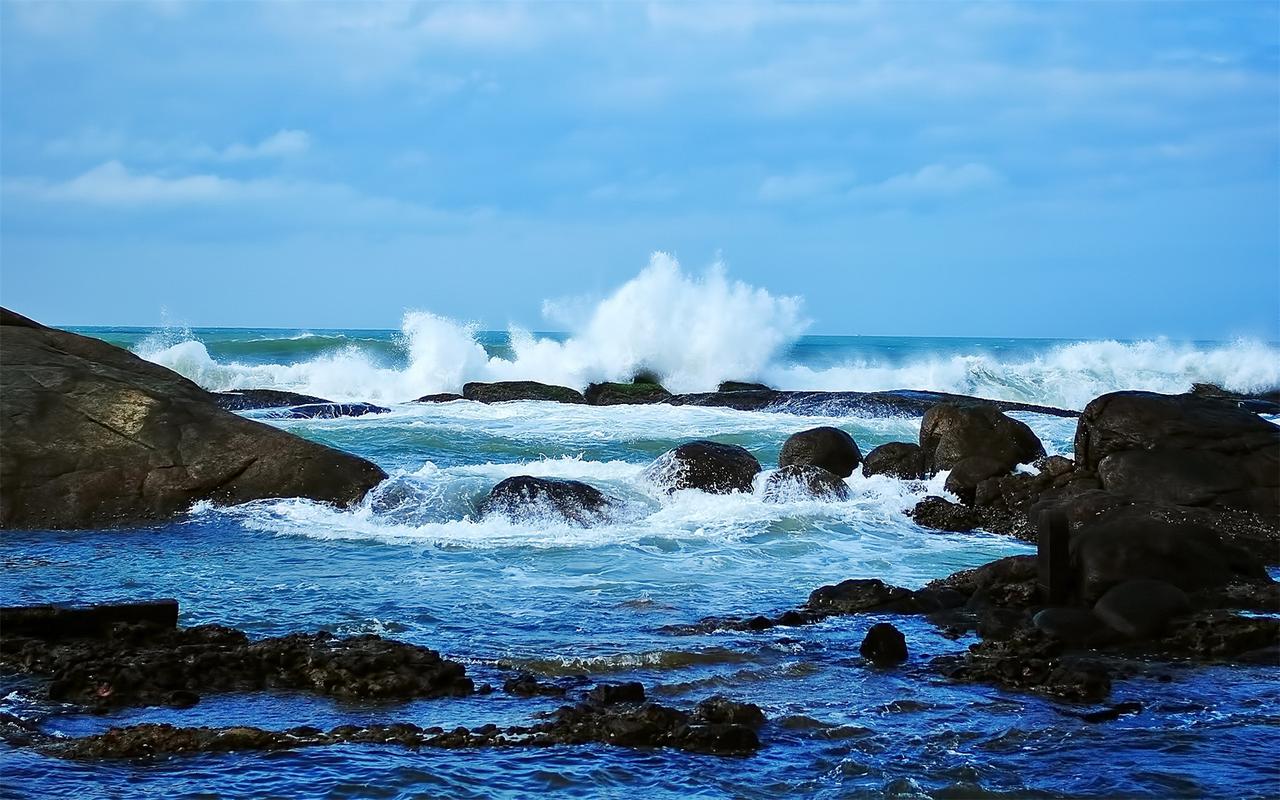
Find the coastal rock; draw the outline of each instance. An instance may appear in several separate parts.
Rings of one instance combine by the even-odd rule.
[[[905,480],[916,480],[924,478],[924,462],[923,451],[917,443],[890,442],[876,447],[865,456],[862,467],[864,477],[881,474]]]
[[[282,390],[266,389],[241,389],[228,392],[211,393],[215,403],[224,410],[239,411],[328,403],[333,402],[322,398]]]
[[[609,498],[592,486],[578,481],[527,476],[514,476],[498,483],[481,504],[479,509],[482,516],[496,513],[518,518],[534,513],[549,511],[577,524],[586,525],[598,522],[610,505]]]
[[[947,500],[937,496],[929,496],[918,502],[909,515],[918,525],[931,529],[952,532],[968,532],[983,525],[983,516],[973,509]]]
[[[165,518],[184,511],[202,499],[226,505],[273,497],[301,497],[342,504],[354,503],[387,476],[373,463],[220,409],[210,394],[176,373],[99,340],[45,327],[5,309],[0,312],[0,419],[5,434],[0,439],[0,524],[7,528],[88,528]]]
[[[1101,396],[1087,404],[1078,424],[1075,442],[1076,455],[1080,468],[1096,472],[1104,489],[1141,499],[1185,505],[1237,508],[1274,520],[1280,513],[1280,428],[1239,407],[1213,399],[1192,395],[1164,395],[1148,392],[1118,392]]]
[[[945,482],[944,488],[959,498],[962,503],[973,506],[978,485],[989,479],[1003,475],[1008,472],[1004,464],[989,457],[979,455],[966,457],[954,465]]]
[[[860,654],[869,661],[878,666],[892,666],[906,661],[908,657],[908,650],[905,637],[896,627],[888,623],[877,623],[869,629],[860,646]]]
[[[1261,414],[1280,414],[1280,388],[1258,393],[1245,393],[1228,390],[1214,384],[1196,383],[1192,387],[1191,394],[1202,397],[1227,402],[1252,413]]]
[[[389,413],[391,409],[367,403],[331,403],[325,402],[296,406],[281,411],[271,412],[266,415],[275,418],[298,419],[332,419],[344,417],[356,417],[372,414]]]
[[[1089,609],[1066,607],[1050,607],[1042,610],[1035,614],[1032,621],[1036,628],[1049,637],[1070,645],[1085,646],[1106,642],[1115,637],[1115,632],[1095,614]]]
[[[921,425],[920,440],[926,474],[953,468],[962,460],[974,456],[983,456],[999,464],[1006,473],[1019,464],[1032,462],[1045,455],[1043,445],[1026,424],[1005,415],[994,405],[983,403],[942,403],[932,407],[925,414]]]
[[[1147,639],[1158,635],[1164,631],[1172,618],[1191,612],[1190,601],[1186,594],[1175,586],[1164,581],[1145,579],[1134,579],[1114,586],[1098,600],[1093,609],[1094,614],[1111,628],[1130,639]]]
[[[737,381],[723,381],[717,386],[717,391],[722,393],[748,391],[772,391],[771,387],[760,383]]]
[[[710,493],[752,492],[754,479],[761,469],[758,460],[744,447],[701,440],[681,445],[660,456],[645,470],[645,477],[668,492],[691,488]]]
[[[463,388],[464,399],[487,403],[529,400],[579,404],[586,404],[586,400],[580,392],[571,388],[540,383],[532,381],[508,381],[492,383],[472,382],[466,383]]]
[[[584,394],[587,403],[595,405],[651,404],[665,402],[673,395],[657,383],[648,382],[614,383],[605,383],[594,383],[588,386]]]
[[[782,502],[799,497],[809,497],[825,500],[847,500],[850,496],[848,485],[835,474],[819,467],[791,465],[780,469],[770,474],[766,482],[764,493],[764,499],[769,502]]]
[[[780,467],[799,466],[812,466],[824,469],[841,478],[848,478],[861,461],[861,453],[855,441],[847,432],[835,427],[824,426],[796,433],[788,438],[781,449],[778,462]]]
[[[467,399],[460,394],[452,393],[437,393],[422,396],[414,400],[415,403],[444,403]]]

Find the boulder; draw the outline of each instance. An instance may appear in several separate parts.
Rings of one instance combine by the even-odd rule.
[[[802,497],[808,497],[825,500],[847,500],[850,496],[848,485],[837,475],[820,467],[791,465],[780,469],[770,474],[766,482],[764,493],[764,499],[769,502],[782,502]]]
[[[599,521],[611,504],[609,498],[594,487],[578,481],[527,476],[515,476],[499,482],[480,505],[480,513],[483,517],[497,512],[512,518],[534,513],[550,511],[572,522],[585,525]]]
[[[868,477],[873,475],[882,474],[905,480],[916,480],[924,478],[924,464],[923,451],[917,443],[891,442],[876,447],[865,456],[862,464],[863,476]]]
[[[1191,605],[1186,593],[1174,585],[1164,581],[1145,579],[1134,579],[1118,584],[1103,594],[1094,606],[1093,613],[1111,628],[1128,638],[1135,639],[1146,639],[1161,635],[1173,618],[1190,613]]]
[[[794,434],[786,440],[779,455],[779,466],[813,466],[822,468],[842,478],[848,478],[861,461],[861,453],[855,441],[847,432],[835,427],[823,426]]]
[[[0,487],[0,524],[8,528],[87,528],[160,519],[185,511],[202,499],[225,505],[273,497],[302,497],[341,504],[354,503],[387,476],[379,467],[365,460],[220,409],[212,395],[180,375],[102,341],[42,326],[9,310],[0,310]]]
[[[957,496],[966,505],[973,505],[977,488],[985,480],[1006,474],[1008,470],[1003,463],[986,456],[978,455],[964,458],[953,467],[945,482],[945,490]]]
[[[588,386],[584,394],[587,404],[598,405],[650,404],[664,402],[672,396],[665,388],[656,383],[643,382],[621,383],[604,382],[606,383],[594,383]]]
[[[907,661],[908,651],[904,635],[894,626],[888,623],[877,623],[868,630],[860,647],[860,655],[877,666],[891,666]]]
[[[460,394],[452,393],[438,393],[434,394],[425,395],[416,399],[411,402],[422,403],[444,403],[467,399]]]
[[[332,402],[318,397],[286,391],[270,389],[243,389],[227,392],[212,393],[214,400],[223,410],[240,411],[273,408],[281,408],[300,405],[327,403]]]
[[[682,489],[692,488],[711,493],[752,492],[755,476],[762,470],[759,461],[742,446],[700,440],[681,445],[657,458],[645,472],[645,478],[661,486],[667,493]]]
[[[950,502],[944,498],[936,496],[928,496],[919,502],[908,515],[921,527],[952,532],[964,532],[972,530],[983,525],[983,518],[978,512],[966,506]]]
[[[1105,490],[1138,498],[1181,505],[1233,508],[1256,513],[1274,521],[1280,513],[1280,428],[1231,403],[1191,394],[1165,395],[1148,392],[1118,392],[1101,396],[1087,405],[1079,421],[1075,439],[1076,457],[1080,468],[1096,472]]]
[[[1000,464],[1006,473],[1019,464],[1032,462],[1045,455],[1043,445],[1027,425],[1004,414],[996,406],[983,403],[941,403],[930,408],[925,414],[921,424],[920,441],[926,474],[955,467],[961,460],[974,456],[984,456]]]
[[[494,383],[468,382],[463,386],[463,399],[487,403],[529,400],[579,404],[583,404],[587,402],[583,395],[575,389],[531,381],[508,381]]]
[[[772,391],[771,387],[760,383],[737,381],[722,381],[717,388],[717,392],[724,393],[746,391]]]
[[[1050,607],[1037,612],[1033,618],[1033,625],[1046,635],[1058,641],[1071,645],[1087,646],[1108,641],[1115,637],[1115,632],[1101,619],[1089,609],[1066,607]]]

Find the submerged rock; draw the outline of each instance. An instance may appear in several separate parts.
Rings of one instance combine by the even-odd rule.
[[[282,411],[268,413],[269,417],[295,419],[332,419],[344,417],[356,417],[372,414],[389,413],[391,409],[367,403],[320,403],[295,406]]]
[[[670,392],[656,382],[637,382],[628,383],[597,383],[589,385],[584,394],[587,403],[594,405],[652,404],[664,402],[672,396]]]
[[[472,382],[464,384],[463,398],[485,403],[491,403],[526,400],[546,401],[575,404],[583,404],[587,402],[582,393],[572,388],[547,384],[531,381],[509,381],[492,383]]]
[[[907,661],[908,653],[905,637],[897,628],[888,623],[877,623],[870,628],[860,646],[860,655],[878,666],[891,666]]]
[[[499,482],[480,505],[481,516],[497,513],[516,518],[541,510],[550,510],[570,521],[584,525],[598,522],[611,503],[608,497],[594,487],[578,481],[527,476],[515,476]]]
[[[770,474],[765,484],[764,499],[769,502],[782,502],[799,497],[809,497],[826,500],[847,500],[851,495],[847,484],[837,475],[819,467],[791,465],[782,468]]]
[[[941,403],[931,408],[925,414],[921,424],[920,443],[924,458],[925,471],[930,474],[945,469],[952,469],[964,459],[979,455],[991,459],[1006,473],[1019,464],[1030,463],[1045,455],[1043,445],[1026,424],[1005,415],[995,405],[984,403]]]
[[[754,477],[762,470],[759,462],[750,452],[740,446],[701,440],[680,445],[659,457],[645,470],[645,477],[668,492],[691,488],[710,493],[725,494],[735,492],[752,492]]]
[[[4,434],[0,439],[0,524],[7,528],[88,528],[165,518],[185,511],[198,501],[232,504],[263,498],[300,497],[346,505],[357,501],[387,476],[378,466],[355,456],[295,436],[220,408],[213,396],[182,376],[102,341],[46,327],[7,310],[0,310],[0,421]]]
[[[425,395],[414,400],[415,403],[444,403],[467,399],[463,395],[455,393],[438,393],[434,394]]]
[[[239,411],[289,407],[292,406],[329,403],[333,401],[322,398],[288,391],[269,389],[241,389],[232,391],[213,393],[213,397],[218,406],[228,411]]]
[[[793,434],[786,441],[781,449],[778,462],[780,467],[799,466],[810,466],[822,468],[841,478],[848,478],[861,461],[861,453],[855,441],[847,432],[835,427],[823,426]]]
[[[981,526],[984,520],[981,514],[973,509],[947,500],[937,496],[927,496],[916,505],[909,514],[914,521],[923,527],[950,532],[963,532],[970,531]]]
[[[866,455],[862,463],[863,475],[867,477],[882,474],[905,480],[916,480],[924,478],[924,462],[923,451],[917,443],[890,442],[876,447]]]

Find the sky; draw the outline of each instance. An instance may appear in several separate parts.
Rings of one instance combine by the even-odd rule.
[[[49,324],[186,325],[395,328],[406,309],[424,309],[493,329],[515,324],[541,330],[544,299],[601,297],[642,270],[654,251],[671,252],[690,273],[722,261],[730,276],[780,295],[799,295],[816,334],[1280,339],[1280,3],[1135,3],[570,3],[74,2],[0,0],[0,303]]]

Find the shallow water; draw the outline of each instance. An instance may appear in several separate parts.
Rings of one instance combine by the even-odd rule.
[[[765,613],[795,606],[820,584],[868,576],[908,586],[1030,548],[1002,536],[933,533],[913,525],[904,512],[941,485],[851,476],[851,501],[765,503],[759,495],[665,494],[641,475],[653,456],[694,437],[743,444],[769,469],[788,434],[823,423],[841,426],[866,450],[886,441],[916,439],[919,418],[812,417],[689,407],[594,407],[525,402],[494,405],[397,403],[390,414],[333,420],[270,421],[271,425],[372,458],[392,476],[361,505],[345,512],[303,501],[264,501],[234,508],[201,507],[167,525],[84,532],[7,532],[0,542],[0,603],[177,597],[185,626],[218,621],[261,636],[324,628],[341,634],[371,632],[428,645],[464,663],[477,682],[496,684],[521,669],[576,684],[639,679],[655,699],[684,707],[716,692],[760,704],[768,716],[761,753],[745,759],[602,747],[433,752],[358,744],[269,754],[200,756],[153,763],[68,763],[0,745],[1,791],[18,796],[526,797],[531,795],[676,797],[1261,796],[1280,794],[1275,748],[1280,690],[1273,667],[1135,666],[1135,677],[1118,681],[1112,700],[1142,700],[1143,712],[1096,726],[1063,714],[1064,707],[1038,698],[943,682],[927,671],[929,657],[963,649],[973,640],[948,641],[922,619],[896,618],[913,652],[905,668],[883,671],[863,666],[856,647],[876,616],[834,619],[802,628],[676,637],[660,629],[709,615]],[[72,736],[139,721],[273,726],[403,720],[429,725],[523,724],[558,701],[491,695],[371,708],[288,694],[209,696],[191,710],[136,709],[90,718],[35,702],[30,681],[5,677],[0,710],[48,718],[46,728]],[[621,502],[606,525],[576,528],[535,512],[517,519],[477,519],[476,504],[497,481],[519,473],[587,480]],[[314,374],[336,345],[299,347],[304,332],[182,332],[238,378]],[[961,340],[870,343],[814,337],[791,344],[791,367],[818,371],[846,362],[857,347],[884,363],[973,357],[980,350]],[[390,332],[337,332],[376,343],[359,356],[392,376],[410,373],[411,363]],[[1016,413],[1037,431],[1049,451],[1070,454],[1075,420]],[[96,331],[163,361],[162,331]],[[1061,344],[1023,341],[1003,345],[1017,364],[1043,360]],[[512,356],[502,335],[490,335],[489,357]],[[397,401],[370,391],[336,398]],[[231,388],[197,371],[191,375],[214,388]]]

